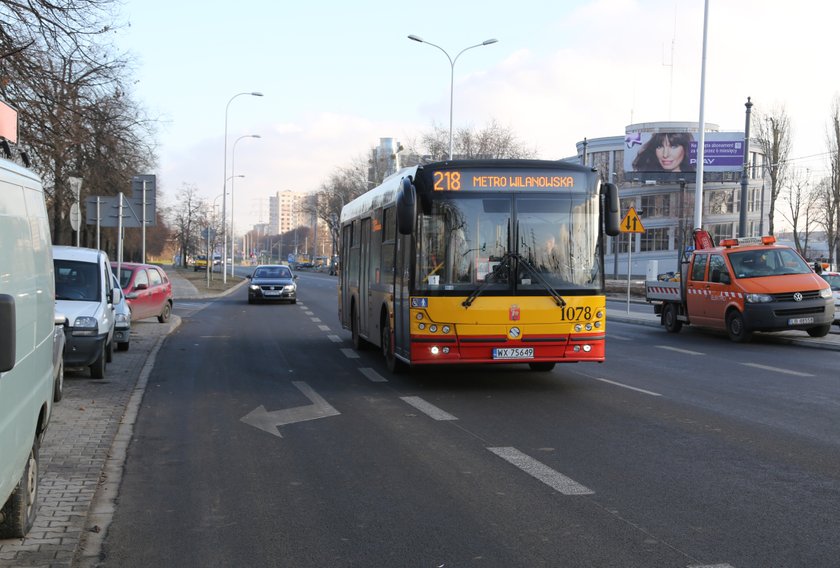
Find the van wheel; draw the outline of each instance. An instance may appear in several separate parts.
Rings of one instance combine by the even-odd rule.
[[[157,318],[160,323],[165,323],[169,321],[171,314],[171,308],[172,310],[171,304],[167,301],[164,305],[161,313]]]
[[[816,338],[821,337],[825,337],[829,333],[831,325],[827,324],[821,326],[809,328],[807,331],[808,335]]]
[[[736,310],[731,310],[726,317],[726,328],[730,339],[735,342],[740,343],[746,343],[750,341],[752,337],[752,333],[746,329],[745,323],[742,314]]]
[[[678,333],[682,327],[682,321],[679,320],[677,316],[677,310],[673,304],[669,303],[664,306],[662,317],[662,323],[667,331],[670,333]]]
[[[59,361],[59,369],[56,375],[54,385],[54,389],[53,402],[59,402],[63,397],[63,386],[64,378],[63,361]]]
[[[114,346],[113,341],[106,344],[106,362],[110,364],[113,360]]]
[[[39,471],[38,452],[38,440],[36,436],[29,454],[21,479],[6,503],[3,507],[0,517],[4,519],[0,526],[0,539],[11,538],[24,538],[34,524],[37,503],[38,475]]]
[[[106,343],[102,348],[101,352],[98,358],[89,366],[90,372],[92,378],[101,379],[105,377],[106,363],[107,357],[106,353],[109,344]]]

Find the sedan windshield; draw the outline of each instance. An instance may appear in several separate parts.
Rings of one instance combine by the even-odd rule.
[[[291,271],[286,267],[261,267],[256,269],[253,278],[272,279],[291,278]]]

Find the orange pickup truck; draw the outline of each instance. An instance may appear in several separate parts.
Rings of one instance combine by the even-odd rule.
[[[720,246],[695,250],[689,262],[682,264],[680,282],[647,281],[645,285],[647,301],[653,303],[655,313],[661,316],[661,323],[670,333],[676,333],[686,324],[724,330],[734,342],[748,342],[755,331],[805,330],[811,337],[824,337],[835,319],[835,307],[830,287],[794,249],[775,244],[775,238],[770,236],[722,240]]]

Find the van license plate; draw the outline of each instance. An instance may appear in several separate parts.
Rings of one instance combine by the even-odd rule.
[[[788,320],[788,325],[797,325],[814,323],[814,317],[804,317],[802,318],[792,318]]]
[[[533,359],[534,355],[534,348],[493,348],[493,359]]]

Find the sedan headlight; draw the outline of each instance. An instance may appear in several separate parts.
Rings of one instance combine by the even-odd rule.
[[[251,291],[256,291],[260,290],[260,286],[255,284],[251,284],[249,287]]]
[[[825,298],[831,298],[832,296],[832,292],[830,288],[825,288],[820,290],[820,297]]]
[[[287,285],[284,287],[284,291],[289,292],[294,292],[296,288],[297,287],[293,284],[289,285]]]
[[[95,317],[87,316],[80,316],[75,319],[72,334],[78,336],[89,336],[96,335],[98,330],[98,323]]]
[[[745,298],[748,303],[767,303],[773,301],[773,296],[766,294],[756,294],[746,294]]]

